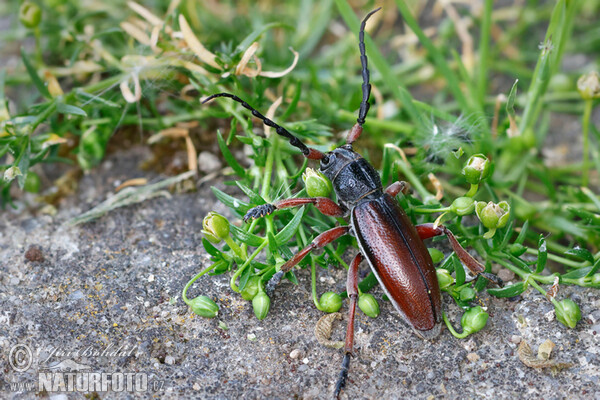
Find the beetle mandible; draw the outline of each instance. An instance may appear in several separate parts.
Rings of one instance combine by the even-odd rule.
[[[420,338],[431,339],[440,334],[442,317],[441,296],[435,268],[423,240],[440,235],[446,235],[455,253],[475,276],[481,275],[499,284],[500,280],[494,275],[485,272],[484,267],[461,246],[450,230],[440,225],[426,224],[414,226],[405,212],[393,198],[407,187],[404,182],[398,181],[383,189],[379,174],[361,155],[354,151],[352,145],[361,135],[369,107],[371,85],[364,40],[364,31],[367,20],[381,7],[367,13],[360,26],[359,35],[359,47],[363,81],[362,96],[357,121],[347,135],[346,144],[326,153],[308,147],[299,139],[284,128],[263,115],[237,96],[229,93],[212,94],[201,103],[205,103],[217,97],[226,97],[238,102],[266,125],[275,129],[276,133],[288,139],[290,144],[298,148],[306,158],[320,161],[320,171],[332,182],[339,204],[326,197],[284,199],[271,204],[264,204],[250,209],[244,217],[244,221],[265,216],[279,209],[297,207],[311,203],[322,213],[329,216],[350,218],[350,225],[334,227],[320,234],[307,246],[285,263],[266,285],[266,291],[270,295],[283,276],[312,251],[323,247],[342,236],[350,234],[356,237],[360,251],[351,262],[347,279],[347,293],[350,300],[344,353],[341,370],[333,396],[338,397],[347,380],[350,361],[353,352],[355,311],[358,297],[358,265],[366,259],[382,288],[402,318]]]

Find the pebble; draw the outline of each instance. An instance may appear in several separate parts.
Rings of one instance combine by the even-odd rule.
[[[173,356],[169,355],[165,357],[165,363],[169,365],[173,365],[175,362],[175,358]]]
[[[193,389],[197,391],[201,389],[201,386],[197,383],[196,382],[193,386]]]
[[[515,276],[514,272],[504,268],[499,271],[497,276],[505,282],[507,282],[512,281],[515,277]]]
[[[291,359],[297,359],[301,357],[302,353],[300,349],[295,349],[291,351],[289,355]]]
[[[207,151],[204,151],[199,154],[198,159],[198,167],[200,171],[207,173],[215,172],[221,168],[222,164],[218,157],[212,153]]]
[[[515,344],[519,344],[520,343],[522,339],[521,336],[517,335],[512,335],[510,339],[511,342]]]
[[[471,352],[473,353],[468,353],[466,357],[471,362],[476,362],[480,359],[479,354]]]

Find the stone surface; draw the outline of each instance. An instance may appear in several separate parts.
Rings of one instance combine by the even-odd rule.
[[[251,304],[229,289],[229,274],[199,279],[189,295],[207,294],[221,306],[216,319],[195,317],[181,299],[181,290],[189,279],[211,262],[201,245],[202,217],[212,209],[229,216],[227,209],[216,201],[207,184],[196,192],[155,199],[114,211],[93,222],[71,228],[63,223],[102,201],[114,191],[114,182],[142,176],[152,181],[160,178],[131,166],[144,157],[144,150],[134,149],[112,155],[102,166],[82,178],[77,194],[62,201],[55,216],[39,215],[24,208],[4,211],[0,217],[0,384],[1,398],[38,398],[39,390],[9,393],[10,383],[38,384],[38,373],[56,361],[72,360],[94,372],[135,372],[148,374],[149,384],[145,397],[252,398],[330,398],[339,370],[343,352],[320,346],[312,331],[321,314],[312,303],[308,270],[297,271],[297,287],[286,281],[276,290],[268,317],[261,322],[255,318]],[[352,359],[350,377],[342,398],[473,398],[496,399],[529,398],[598,398],[600,367],[599,350],[600,290],[560,287],[559,298],[570,297],[581,306],[583,318],[574,331],[544,317],[554,309],[544,297],[531,289],[515,301],[480,296],[491,315],[487,327],[463,341],[455,339],[445,328],[439,338],[430,342],[419,339],[400,321],[389,302],[380,301],[381,314],[376,320],[357,312],[356,335],[357,356]],[[555,375],[526,367],[517,359],[518,338],[527,341],[534,350],[548,338],[557,344],[552,357],[575,365]],[[16,372],[7,360],[11,347],[26,343],[33,351],[33,364],[26,372]],[[318,291],[344,291],[345,272],[339,269],[319,270]],[[120,354],[58,356],[55,351],[114,350],[124,346]],[[460,311],[446,299],[445,308],[456,327],[459,323]],[[43,261],[27,261],[25,254],[33,246],[43,254]],[[343,340],[345,321],[334,324],[333,340]],[[102,398],[131,398],[134,394],[124,393],[99,393]],[[214,183],[231,194],[232,187]],[[382,291],[373,291],[378,301]]]

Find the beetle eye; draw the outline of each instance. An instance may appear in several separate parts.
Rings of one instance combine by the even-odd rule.
[[[332,164],[334,159],[335,159],[335,155],[331,153],[327,153],[324,158],[321,159],[320,164],[320,168],[322,171],[326,169]]]

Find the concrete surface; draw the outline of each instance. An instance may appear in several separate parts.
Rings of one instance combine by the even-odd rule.
[[[160,198],[114,211],[94,222],[70,228],[62,223],[104,200],[122,180],[137,177],[159,178],[136,167],[148,151],[137,147],[111,155],[102,165],[81,179],[76,194],[63,200],[55,216],[43,215],[23,206],[17,211],[5,210],[0,218],[0,398],[90,398],[185,397],[218,399],[241,398],[330,398],[339,369],[343,352],[319,346],[312,331],[321,314],[311,302],[309,271],[298,271],[299,286],[284,282],[273,297],[270,315],[261,322],[255,318],[250,304],[230,290],[228,283],[230,274],[201,279],[190,294],[206,294],[217,301],[221,310],[217,319],[194,318],[179,296],[186,281],[210,262],[201,245],[201,222],[209,210],[228,211],[216,201],[207,183],[196,192]],[[530,399],[600,399],[599,382],[600,290],[560,287],[559,298],[570,297],[580,305],[584,317],[574,330],[568,330],[555,320],[552,305],[536,292],[529,290],[518,301],[481,297],[491,315],[487,328],[465,340],[456,340],[445,328],[441,336],[430,343],[419,339],[397,318],[389,302],[381,302],[381,316],[373,321],[359,312],[356,329],[357,356],[352,360],[350,378],[342,398],[365,399],[398,398],[440,399]],[[148,389],[141,392],[49,393],[38,389],[39,374],[58,362],[72,360],[72,369],[88,372],[148,374]],[[557,345],[552,357],[575,365],[556,374],[527,367],[516,356],[519,339],[525,340],[535,349],[548,338]],[[9,352],[19,343],[32,349],[33,365],[24,372],[15,371],[9,361]],[[342,270],[320,270],[319,292],[344,289],[345,275]],[[460,311],[446,299],[446,309],[457,326]],[[341,339],[344,334],[344,323],[337,324],[332,338]],[[30,390],[15,391],[14,383],[33,384]],[[34,251],[25,258],[25,252],[32,247],[40,249],[43,262]],[[299,357],[289,357],[293,350],[299,350]],[[120,348],[118,354],[105,354]]]

